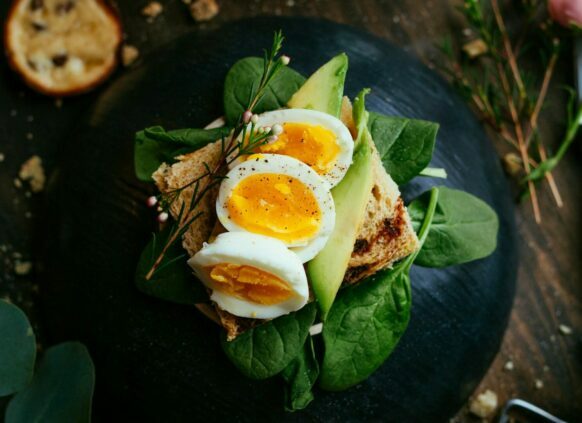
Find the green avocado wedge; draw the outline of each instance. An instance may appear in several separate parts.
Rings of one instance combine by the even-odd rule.
[[[345,53],[341,53],[333,58],[313,73],[295,94],[291,98],[287,104],[289,108],[311,109],[327,113],[335,117],[339,117],[340,113],[346,75],[348,67],[348,58]]]
[[[352,164],[342,180],[332,191],[336,212],[336,220],[335,227],[326,245],[318,255],[307,264],[307,273],[320,308],[322,321],[326,318],[342,282],[353,250],[360,224],[363,219],[370,192],[373,186],[373,169],[372,140],[366,124],[368,115],[364,107],[364,97],[368,90],[364,90],[359,94],[354,103],[354,119],[359,130]]]

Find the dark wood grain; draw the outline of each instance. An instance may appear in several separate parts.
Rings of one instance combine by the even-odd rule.
[[[581,246],[580,179],[582,175],[579,147],[575,146],[555,173],[566,206],[556,209],[548,192],[542,191],[541,199],[544,221],[541,227],[535,224],[528,204],[521,205],[517,214],[521,248],[520,253],[518,290],[509,327],[499,354],[477,392],[490,388],[497,392],[501,402],[516,396],[529,400],[570,421],[579,421],[582,414],[582,354],[581,349],[582,307]],[[139,11],[148,1],[119,2],[129,41],[137,46],[144,53],[193,28],[215,28],[234,19],[265,14],[318,16],[362,28],[402,46],[416,54],[429,64],[438,63],[438,54],[435,44],[448,33],[458,34],[462,27],[454,8],[459,3],[446,0],[323,1],[278,0],[237,2],[221,1],[221,12],[213,21],[203,24],[194,24],[180,0],[162,1],[166,6],[164,13],[153,23],[147,24]],[[45,159],[48,172],[52,169],[60,143],[56,134],[63,132],[56,120],[30,123],[36,137],[25,150],[13,148],[11,144],[28,142],[23,131],[12,130],[11,119],[25,120],[41,108],[54,108],[52,100],[42,100],[43,104],[32,106],[28,99],[37,97],[25,89],[2,64],[0,72],[4,84],[16,87],[0,117],[0,151],[6,154],[6,162],[0,165],[0,196],[11,199],[13,206],[2,206],[6,221],[0,225],[0,245],[8,245],[28,258],[34,257],[34,219],[25,219],[24,212],[41,213],[38,201],[28,199],[11,185],[20,163],[33,153],[40,153]],[[0,295],[10,294],[16,301],[32,309],[35,291],[42,282],[13,277],[10,258],[3,252],[0,276]],[[549,145],[556,145],[563,122],[564,101],[558,92],[551,92],[549,113],[550,119],[545,139]],[[64,109],[76,108],[80,111],[93,97],[87,96],[80,99],[66,101]],[[573,327],[574,333],[567,337],[558,331],[560,323]],[[569,78],[570,62],[561,63],[563,78]],[[514,371],[504,370],[504,364],[510,360],[514,363]],[[0,9],[4,17],[8,2],[2,2]],[[545,385],[540,390],[535,387],[536,378]],[[458,419],[467,420],[466,413],[461,412]],[[11,110],[17,110],[18,116],[10,117]]]

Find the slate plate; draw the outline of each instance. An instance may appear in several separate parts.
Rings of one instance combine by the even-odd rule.
[[[181,38],[144,60],[144,64],[119,78],[103,95],[72,137],[52,186],[47,275],[51,277],[44,287],[44,311],[51,340],[78,339],[87,342],[97,368],[96,416],[99,420],[188,421],[195,419],[250,421],[446,421],[463,403],[485,373],[499,347],[514,296],[516,256],[512,202],[496,154],[475,118],[439,77],[399,49],[360,31],[325,21],[293,18],[263,18],[230,23],[218,32]],[[168,128],[202,126],[221,114],[222,83],[229,67],[240,57],[259,54],[270,44],[273,30],[282,28],[287,38],[284,52],[292,57],[292,67],[307,75],[340,51],[346,51],[350,59],[346,93],[353,97],[363,86],[373,88],[368,102],[369,110],[436,121],[441,124],[433,165],[445,167],[450,177],[443,183],[478,195],[497,210],[501,225],[498,251],[485,260],[444,270],[413,268],[413,311],[409,328],[392,357],[368,381],[343,393],[316,392],[316,399],[304,413],[283,413],[283,393],[279,378],[258,382],[243,378],[224,357],[219,345],[217,327],[191,308],[167,303],[139,294],[132,282],[136,260],[154,228],[152,212],[143,205],[153,189],[134,178],[132,156],[134,132],[148,125],[161,124]],[[403,188],[407,201],[441,180],[418,178]]]

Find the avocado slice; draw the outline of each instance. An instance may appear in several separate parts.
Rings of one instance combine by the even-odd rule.
[[[287,104],[289,108],[296,108],[311,109],[327,113],[335,117],[339,117],[344,89],[344,84],[348,66],[348,58],[345,53],[341,53],[333,58],[313,73],[295,94],[291,98]]]
[[[331,191],[335,203],[336,217],[335,227],[326,245],[315,258],[307,264],[307,273],[320,308],[322,320],[324,320],[331,307],[342,282],[351,256],[360,226],[364,218],[366,207],[374,181],[373,172],[372,139],[367,127],[368,114],[364,106],[364,97],[369,90],[363,90],[355,100],[353,114],[358,130],[358,135],[352,164],[341,182]]]

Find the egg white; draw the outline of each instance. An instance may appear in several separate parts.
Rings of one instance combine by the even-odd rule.
[[[234,315],[241,317],[263,319],[271,319],[300,309],[307,303],[309,296],[309,290],[306,274],[301,260],[280,241],[266,236],[244,232],[227,232],[219,235],[211,244],[205,244],[203,248],[188,261],[197,277],[212,291],[211,300],[217,303],[220,308]],[[270,273],[287,282],[294,292],[293,296],[287,300],[278,304],[266,305],[244,300],[216,290],[215,282],[209,275],[208,268],[221,263],[252,266]]]
[[[290,249],[298,255],[302,262],[306,262],[314,258],[325,245],[335,225],[335,205],[329,189],[329,185],[312,169],[301,161],[289,156],[273,154],[258,154],[256,158],[242,162],[228,173],[225,180],[221,184],[216,204],[216,213],[221,224],[229,231],[248,231],[230,219],[227,207],[227,202],[233,190],[239,182],[249,176],[256,174],[269,173],[280,174],[296,178],[312,190],[321,211],[321,218],[319,230],[309,239],[300,240],[285,243]]]
[[[350,131],[341,120],[330,115],[319,111],[304,109],[282,109],[271,111],[258,115],[257,127],[271,127],[276,124],[284,125],[286,123],[302,123],[312,125],[319,125],[329,130],[335,135],[337,144],[340,149],[336,161],[328,172],[321,175],[332,187],[338,184],[343,178],[352,162],[354,143]],[[230,162],[230,169],[240,163],[245,159],[239,158]]]

